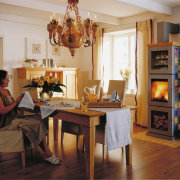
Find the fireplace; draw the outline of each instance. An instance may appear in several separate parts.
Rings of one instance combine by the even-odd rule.
[[[148,96],[148,103],[149,107],[148,114],[148,135],[159,137],[167,139],[173,140],[177,138],[180,131],[180,84],[180,43],[165,43],[159,44],[149,45],[148,54],[149,69]]]
[[[174,102],[175,97],[174,88],[174,76],[172,75],[153,74],[152,76],[150,73],[149,78],[149,96],[148,94],[149,100],[149,105],[161,106],[166,107],[174,107],[175,103]]]

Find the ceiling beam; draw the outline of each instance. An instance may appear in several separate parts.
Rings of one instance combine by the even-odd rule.
[[[169,6],[162,4],[161,4],[155,1],[149,0],[115,0],[121,2],[135,6],[145,9],[149,11],[150,11],[154,12],[168,15],[172,15],[172,8],[169,7]]]
[[[57,14],[64,15],[66,11],[66,7],[64,6],[57,5],[50,3],[42,2],[35,0],[0,0],[0,4],[1,3],[12,5],[23,7],[30,8],[38,10],[45,11],[52,13],[55,12]],[[104,15],[97,13],[90,12],[91,16],[91,18],[95,16],[92,15],[96,15],[96,20],[99,22],[107,23],[116,25],[120,25],[120,18],[115,17],[106,15]],[[87,11],[78,10],[82,18],[86,18],[87,16]]]

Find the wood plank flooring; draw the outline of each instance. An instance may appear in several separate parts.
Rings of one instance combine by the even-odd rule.
[[[174,148],[162,145],[140,140],[134,139],[133,144],[133,166],[126,166],[125,157],[125,153],[120,149],[115,150],[108,152],[106,161],[103,163],[102,154],[102,146],[99,144],[96,145],[95,152],[95,179],[124,179],[122,180],[131,179],[135,179],[139,180],[144,179],[180,179],[180,147]],[[42,157],[40,153],[36,152],[33,160],[29,151],[27,152],[26,157],[27,167],[23,169],[21,166],[20,155],[17,153],[3,153],[3,160],[0,164],[0,179],[9,179],[7,180],[16,179],[34,179],[32,180],[41,179],[45,180],[66,179],[86,179],[85,165],[85,161],[84,154],[82,151],[82,138],[81,138],[79,151],[76,150],[76,138],[74,135],[66,134],[65,133],[63,147],[61,147],[60,142],[57,144],[53,141],[52,136],[52,128],[50,125],[50,142],[49,146],[51,150],[63,160],[63,165],[57,166],[50,165],[44,162]],[[145,130],[145,129],[135,126],[134,127],[134,133]],[[59,138],[60,140],[60,133]]]

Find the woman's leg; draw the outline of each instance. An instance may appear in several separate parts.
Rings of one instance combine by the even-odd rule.
[[[44,154],[44,157],[45,159],[51,157],[52,155],[52,153],[47,145],[45,138],[43,140],[39,145],[42,150]]]
[[[34,117],[26,117],[26,119],[15,119],[18,121],[14,124],[16,124],[16,127],[21,128],[25,133],[26,138],[28,139],[32,146],[32,147],[36,147],[39,146],[43,153],[44,159],[50,163],[53,164],[58,165],[62,164],[61,163],[60,159],[53,154],[50,150],[46,143],[46,136],[48,133],[48,132],[42,121],[38,117],[32,116]]]

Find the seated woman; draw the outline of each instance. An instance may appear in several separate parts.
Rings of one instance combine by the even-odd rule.
[[[42,122],[39,116],[35,116],[22,118],[18,118],[17,107],[19,103],[22,99],[23,95],[19,96],[15,101],[8,90],[4,88],[8,87],[8,84],[9,81],[8,76],[8,72],[4,70],[0,70],[0,130],[9,130],[22,129],[23,133],[25,136],[25,143],[28,147],[29,144],[32,148],[38,147],[38,145],[41,149],[43,153],[44,160],[50,163],[55,165],[59,165],[63,162],[51,152],[48,147],[46,143],[45,137],[48,133],[47,129],[46,128]]]

